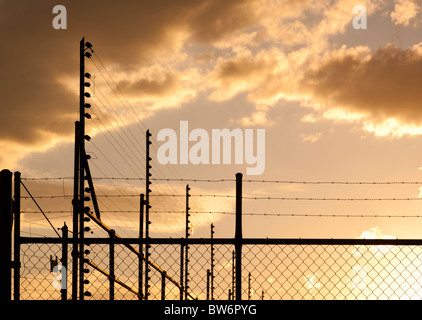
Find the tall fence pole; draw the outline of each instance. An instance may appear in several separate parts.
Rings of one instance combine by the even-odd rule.
[[[242,177],[243,177],[242,173],[236,173],[236,213],[235,236],[235,255],[236,261],[235,265],[236,269],[236,289],[235,296],[236,300],[241,300],[242,288],[241,284],[242,274],[241,272],[242,268],[242,244],[243,240],[242,231]]]
[[[61,272],[62,276],[61,297],[62,300],[67,300],[67,279],[68,257],[68,228],[66,224],[64,223],[63,227],[61,228],[62,232],[62,237],[63,241],[62,248],[62,256],[61,261],[62,265]],[[62,283],[65,282],[64,284]]]
[[[91,96],[89,92],[85,92],[85,88],[92,85],[84,79],[92,77],[89,73],[85,73],[85,58],[91,58],[92,54],[86,50],[93,52],[91,43],[85,41],[83,37],[80,42],[80,70],[79,93],[79,130],[76,130],[75,143],[75,162],[75,176],[76,174],[76,162],[79,162],[79,181],[75,181],[74,183],[79,183],[78,198],[79,234],[79,252],[73,257],[79,259],[79,299],[83,300],[85,295],[90,296],[90,292],[85,292],[84,287],[84,266],[85,262],[84,255],[84,232],[90,230],[85,230],[84,223],[84,213],[90,210],[89,207],[85,207],[85,201],[89,201],[90,197],[85,197],[85,181],[86,179],[90,180],[90,173],[88,163],[89,156],[86,155],[85,148],[85,140],[90,140],[89,136],[85,135],[85,118],[90,119],[91,115],[85,112],[87,108],[91,107],[89,103],[85,103],[85,98],[90,98]],[[99,219],[99,212],[93,187],[91,186],[91,191],[93,198],[94,207]],[[77,286],[77,284],[73,282],[72,286]],[[76,187],[74,187],[74,194],[76,190]],[[75,225],[73,231],[75,234]],[[73,201],[76,201],[75,196]],[[84,176],[86,172],[87,177]]]
[[[150,146],[152,142],[150,140],[151,134],[148,129],[146,132],[146,182],[145,205],[145,218],[146,222],[145,231],[145,238],[148,240],[150,238],[149,231],[149,226],[151,223],[149,216],[150,209],[151,207],[149,197],[151,191],[150,186],[151,182],[150,179],[151,175],[150,170],[152,167],[150,163],[152,159],[150,156]],[[149,286],[150,288],[149,282],[150,278],[149,273],[150,269],[149,264],[150,254],[149,250],[151,246],[147,240],[145,250],[145,264],[146,262],[145,271],[145,300],[148,300],[149,296]]]
[[[186,239],[188,239],[190,235],[190,221],[189,216],[190,218],[189,209],[190,211],[189,203],[189,199],[190,195],[189,192],[190,190],[189,185],[186,185],[186,228],[185,233]],[[185,300],[187,300],[187,294],[189,287],[188,282],[189,284],[189,273],[188,269],[189,265],[189,245],[187,244],[185,248],[185,286],[184,284],[185,291]]]
[[[235,277],[236,273],[235,264],[235,251],[232,251],[232,281],[231,296],[232,294],[231,300],[234,300],[235,298],[236,279]]]
[[[0,173],[0,246],[0,288],[0,301],[7,301],[11,300],[11,260],[12,238],[12,173],[8,170],[2,170]]]
[[[139,248],[139,253],[140,251],[139,258],[138,280],[138,285],[139,299],[141,300],[143,296],[143,245],[144,244],[140,243]],[[140,210],[139,231],[139,238],[142,240],[144,236],[144,223],[143,225],[144,217],[144,207],[145,205],[144,194],[140,194]]]
[[[79,141],[79,203],[80,209],[78,213],[79,215],[79,237],[80,239],[78,256],[79,258],[79,296],[80,300],[84,300],[84,239],[84,216],[83,211],[85,210],[84,205],[84,192],[85,178],[84,161],[81,160],[84,155],[85,145],[85,85],[84,87],[85,79],[85,40],[83,37],[80,43],[80,109],[79,119],[80,123],[79,135],[77,138]]]
[[[14,296],[14,300],[20,300],[20,267],[21,269],[20,255],[20,196],[21,172],[14,172],[14,210],[13,208],[14,215],[14,279],[14,286],[13,284],[14,292],[13,290]]]

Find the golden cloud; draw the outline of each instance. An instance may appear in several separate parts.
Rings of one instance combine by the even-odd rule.
[[[393,22],[397,25],[409,26],[410,22],[410,20],[415,18],[417,16],[419,8],[416,2],[412,0],[397,0],[393,2],[395,2],[394,9],[390,14],[390,16]]]

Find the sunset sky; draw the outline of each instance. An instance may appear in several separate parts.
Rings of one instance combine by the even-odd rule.
[[[79,43],[82,37],[93,44],[94,56],[86,61],[86,71],[91,72],[91,120],[87,120],[86,132],[93,139],[85,145],[91,157],[90,166],[94,177],[145,177],[145,130],[149,128],[153,136],[153,178],[218,179],[234,179],[236,172],[242,172],[246,180],[383,182],[422,181],[422,12],[422,2],[417,0],[335,1],[290,0],[120,1],[0,1],[1,69],[0,163],[2,168],[21,172],[24,178],[58,177],[69,178],[73,176],[74,122],[78,120],[79,86]],[[243,212],[258,214],[283,214],[279,216],[244,215],[244,237],[285,237],[358,238],[362,235],[379,237],[422,238],[422,218],[400,217],[421,215],[422,200],[377,200],[252,200],[244,199]],[[202,128],[211,134],[211,129],[265,129],[265,173],[257,176],[245,175],[246,165],[209,164],[163,165],[156,161],[155,153],[161,143],[155,140],[160,129],[173,128],[178,134],[181,120],[189,121],[189,129]],[[421,184],[347,185],[244,182],[243,193],[248,197],[341,198],[419,198]],[[184,236],[184,197],[153,197],[151,210],[178,211],[153,213],[151,231],[154,236]],[[34,196],[63,195],[63,198],[38,199],[44,211],[71,211],[72,179],[24,181]],[[184,194],[186,183],[190,184],[192,194],[235,195],[235,182],[175,182],[153,181],[153,194]],[[234,214],[192,213],[194,237],[208,237],[210,222],[216,224],[216,236],[229,237],[234,234]],[[144,181],[95,180],[98,194],[138,194],[145,191]],[[138,216],[137,212],[109,213],[103,215],[104,222],[113,227],[124,236],[137,236]],[[191,197],[193,211],[234,212],[234,197]],[[100,198],[100,208],[106,211],[136,211],[139,207],[139,198]],[[40,213],[23,213],[22,229],[38,235],[53,232]],[[52,8],[59,3],[67,8],[67,30],[54,30]],[[352,23],[355,5],[364,5],[367,11],[367,29],[354,29]],[[56,228],[72,221],[70,213],[48,213]],[[22,211],[37,211],[32,202],[24,198]],[[332,215],[359,215],[364,217],[332,217]]]

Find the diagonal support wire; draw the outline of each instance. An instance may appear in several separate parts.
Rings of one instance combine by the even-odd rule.
[[[38,208],[45,218],[52,228],[59,238],[61,238],[60,234],[58,233],[56,229],[50,221],[42,209],[32,195],[29,191],[28,189],[22,181],[21,182],[22,185],[26,191]]]
[[[90,261],[86,261],[86,263],[101,273],[107,277],[111,280],[123,287],[129,291],[142,298],[142,295],[120,280],[112,276],[104,270]]]

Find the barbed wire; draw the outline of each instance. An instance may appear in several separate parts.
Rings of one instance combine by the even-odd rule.
[[[346,185],[417,185],[421,184],[422,186],[422,181],[309,181],[287,180],[275,180],[243,179],[242,182],[253,183],[265,183],[288,184],[318,184],[339,185],[337,184]],[[207,182],[211,183],[226,182],[235,182],[237,179],[228,178],[214,179],[180,178],[150,178],[150,180],[155,181],[165,181],[172,182],[170,181],[187,182]],[[93,177],[92,180],[133,180],[144,181],[146,178],[138,177]],[[74,178],[69,176],[70,177],[32,177],[22,178],[22,180],[71,180]]]
[[[288,213],[266,212],[256,213],[258,212],[244,212],[241,214],[245,216],[284,217],[321,217],[344,218],[421,218],[422,215],[405,215],[383,214],[349,214],[317,213]],[[224,211],[190,211],[191,214],[212,214],[235,215],[237,212]],[[157,210],[152,210],[149,212],[153,213],[184,214],[185,211]],[[133,210],[104,210],[101,212],[108,213],[117,213],[121,212],[132,213],[139,213],[139,211]],[[71,210],[52,210],[50,211],[43,211],[47,214],[62,213],[71,213]],[[23,213],[31,214],[40,213],[37,211],[25,211],[20,212]]]
[[[415,201],[422,200],[422,197],[412,197],[398,198],[394,197],[390,198],[342,198],[308,197],[288,197],[266,196],[242,196],[242,199],[249,200],[275,200],[298,201]],[[100,194],[95,197],[102,198],[100,197],[111,198],[118,198],[139,197],[139,194]],[[191,197],[200,197],[223,198],[235,198],[235,195],[204,194],[190,194]],[[39,199],[71,198],[74,196],[68,195],[52,195],[50,196],[34,196],[31,198]],[[186,194],[151,194],[150,197],[186,197]],[[27,199],[31,197],[23,196],[20,198]]]

